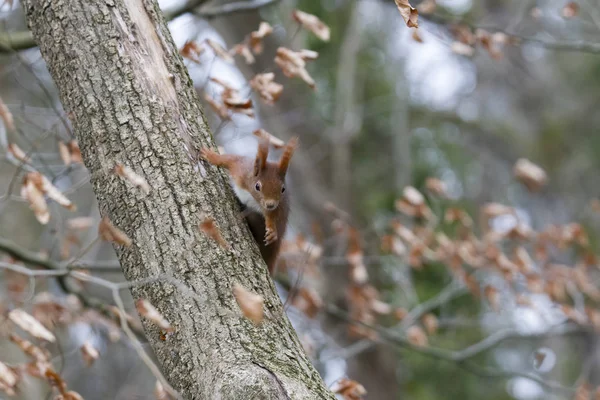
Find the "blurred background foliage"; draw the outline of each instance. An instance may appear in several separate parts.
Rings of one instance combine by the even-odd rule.
[[[361,233],[371,283],[385,302],[409,309],[436,296],[453,281],[445,266],[431,261],[417,270],[396,258],[380,255],[381,237],[389,232],[389,221],[398,216],[394,204],[408,184],[425,193],[426,178],[437,177],[446,183],[449,199],[427,198],[432,211],[441,218],[449,207],[463,207],[477,221],[480,206],[493,201],[513,206],[534,230],[548,225],[579,221],[587,230],[593,250],[598,248],[598,218],[589,205],[600,186],[600,137],[595,133],[600,117],[595,111],[600,99],[600,4],[594,0],[580,0],[577,16],[564,18],[565,0],[439,0],[434,13],[420,15],[418,31],[423,43],[416,42],[391,0],[279,0],[245,12],[207,18],[187,13],[169,23],[179,48],[188,40],[215,37],[228,48],[239,42],[264,19],[276,28],[256,64],[229,66],[207,57],[201,65],[187,63],[200,92],[211,90],[206,77],[221,75],[243,86],[254,75],[270,68],[277,45],[315,50],[320,56],[307,67],[318,84],[314,92],[300,81],[287,79],[278,70],[276,80],[286,85],[281,101],[271,107],[254,100],[258,110],[256,121],[240,116],[225,124],[208,112],[219,143],[231,151],[254,152],[252,133],[259,125],[283,139],[299,134],[302,148],[295,157],[291,178],[294,205],[291,235],[310,232],[313,221],[326,221],[323,205],[328,200],[347,212]],[[329,356],[317,363],[328,385],[345,375],[362,383],[369,393],[366,399],[453,399],[528,400],[572,397],[573,391],[554,392],[525,377],[491,378],[452,362],[379,343],[349,358]],[[59,108],[58,98],[37,49],[1,55],[1,95],[15,116],[18,134],[7,139],[28,148],[37,143],[38,162],[47,162],[49,171],[62,172],[56,146],[56,138],[67,139],[69,134],[51,107]],[[550,348],[556,359],[554,367],[541,375],[573,388],[584,380],[599,385],[597,339],[593,336],[511,340],[475,359],[477,363],[510,371],[534,371],[534,353],[540,347]],[[479,299],[465,293],[435,309],[441,327],[429,344],[446,349],[462,349],[505,326],[523,326],[525,331],[545,325],[544,319],[508,306],[497,313]],[[3,203],[0,219],[1,234],[33,249],[45,248],[55,255],[62,227],[56,224],[42,230],[23,202]],[[472,57],[454,53],[455,25],[505,34],[500,56],[494,58],[482,45],[474,45]],[[511,176],[514,163],[522,156],[531,160],[547,171],[550,182],[540,193],[531,193]],[[343,304],[346,269],[338,265],[325,265],[316,286],[327,303]],[[330,339],[319,342],[321,352],[334,341],[337,352],[356,341],[347,335],[345,325],[335,318],[321,317],[318,326],[308,325],[308,333],[317,328]],[[298,28],[289,15],[294,8],[316,15],[331,28],[331,41],[325,42]],[[2,18],[7,33],[25,30],[21,9],[4,4]],[[83,216],[96,208],[87,182],[74,194]],[[87,394],[87,398],[146,398],[137,391],[115,390],[108,394]],[[2,188],[9,188],[15,169],[4,163],[1,175]],[[103,259],[114,257],[109,246],[101,245],[88,258]],[[79,182],[72,173],[57,181],[64,189]],[[457,227],[443,221],[437,229],[451,236]],[[99,375],[107,380],[111,361],[105,359]],[[162,0],[163,10],[182,2]],[[130,367],[133,375],[141,374],[134,358]],[[393,318],[381,318],[381,325],[393,325]],[[302,338],[305,324],[295,321]],[[128,361],[111,357],[116,364]]]

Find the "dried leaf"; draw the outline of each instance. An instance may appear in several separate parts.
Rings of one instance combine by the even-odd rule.
[[[107,217],[103,217],[99,225],[98,231],[100,236],[103,240],[128,247],[132,245],[132,240],[122,231],[113,225]]]
[[[521,158],[516,163],[513,169],[513,172],[516,178],[524,184],[530,191],[535,192],[542,188],[547,182],[547,176],[544,170],[540,167],[526,159]]]
[[[155,324],[161,329],[167,332],[173,332],[174,330],[170,324],[148,300],[143,299],[139,299],[136,303],[136,308],[139,314],[144,317],[151,321]]]
[[[205,47],[201,44],[199,44],[192,40],[188,40],[180,50],[181,55],[186,58],[198,64],[201,64],[200,55],[205,51]]]
[[[244,59],[246,63],[246,64],[251,65],[249,64],[254,64],[256,60],[250,49],[248,45],[244,43],[241,43],[234,46],[234,47],[230,49],[230,54],[233,55],[241,55]]]
[[[225,120],[230,119],[229,111],[227,107],[225,105],[218,102],[206,93],[204,97],[208,103],[211,108],[218,114],[220,118]]]
[[[274,81],[275,73],[269,73],[259,74],[250,80],[250,85],[259,95],[267,104],[272,104],[279,99],[283,91],[283,85],[280,84]]]
[[[133,171],[132,169],[127,166],[117,163],[113,171],[118,175],[122,177],[134,186],[139,188],[146,194],[150,193],[151,188],[146,179],[141,176]]]
[[[73,140],[67,144],[71,153],[71,161],[74,163],[78,163],[83,164],[83,162],[81,152],[78,143],[74,140]]]
[[[438,329],[439,325],[439,322],[437,318],[434,314],[430,313],[428,313],[422,317],[422,322],[426,330],[428,335],[432,335],[436,333]]]
[[[56,340],[54,334],[44,327],[39,321],[29,314],[21,309],[13,309],[8,315],[10,320],[19,327],[26,332],[35,337],[49,342],[55,342]]]
[[[489,285],[484,288],[484,294],[490,304],[492,308],[495,312],[498,312],[500,308],[500,299],[498,291],[495,287]]]
[[[0,117],[3,121],[6,128],[10,131],[14,131],[15,129],[13,116],[12,114],[2,99],[1,97],[0,100]]]
[[[250,35],[249,42],[250,46],[255,54],[260,54],[263,50],[263,39],[268,36],[273,32],[273,29],[269,23],[263,21],[261,22],[257,31],[253,31]]]
[[[313,288],[301,287],[293,297],[292,301],[292,305],[301,311],[310,318],[314,318],[316,316],[323,306],[323,302],[321,298],[317,292]]]
[[[99,353],[97,349],[93,347],[93,345],[88,341],[87,341],[81,346],[80,350],[84,361],[88,367],[92,365],[99,357]]]
[[[341,395],[344,400],[359,400],[363,398],[367,393],[366,389],[360,383],[346,378],[342,378],[337,381],[335,387],[332,388],[332,391],[337,394]]]
[[[418,10],[411,6],[408,0],[394,0],[399,10],[402,17],[409,28],[418,28]]]
[[[498,42],[495,41],[490,33],[482,29],[477,29],[475,35],[477,40],[480,44],[488,53],[493,59],[497,60],[502,59],[503,55],[502,51],[498,47]]]
[[[575,17],[579,15],[580,7],[578,3],[574,1],[569,1],[563,8],[561,13],[564,18],[571,18]]]
[[[213,218],[205,215],[201,215],[201,221],[199,225],[199,230],[218,243],[222,247],[229,250],[230,246],[223,237],[215,222]]]
[[[237,302],[245,317],[251,320],[255,324],[260,324],[263,319],[263,306],[264,300],[262,296],[249,291],[239,284],[236,283],[233,288],[233,293]]]
[[[39,347],[15,334],[10,333],[9,337],[10,341],[19,347],[23,352],[36,361],[41,362],[48,362],[50,358],[50,353],[46,350]]]
[[[468,45],[458,41],[456,41],[452,43],[451,47],[451,51],[456,54],[469,57],[473,55],[474,53],[474,48]]]
[[[233,64],[234,60],[232,56],[217,42],[209,38],[206,41],[207,45],[212,49],[216,56],[220,58],[224,61],[228,63]]]
[[[24,163],[30,163],[31,159],[27,155],[19,146],[14,143],[10,143],[8,146],[8,152],[16,159]]]
[[[67,221],[67,227],[72,230],[79,231],[90,229],[94,222],[94,219],[91,217],[75,217],[77,218],[72,218],[68,220]]]
[[[424,198],[422,194],[415,188],[411,186],[408,186],[404,188],[403,193],[403,197],[410,205],[417,206],[424,204]]]
[[[64,165],[68,166],[71,165],[72,161],[71,152],[69,148],[66,144],[61,141],[58,141],[59,154],[64,164]]]
[[[287,77],[298,77],[305,81],[311,88],[315,89],[315,82],[306,69],[306,59],[313,59],[314,53],[298,52],[293,51],[284,47],[279,47],[277,50],[277,54],[275,58],[275,62],[282,70]]]
[[[17,384],[19,380],[18,376],[12,369],[2,362],[0,360],[0,389],[4,391],[11,396],[16,393],[12,390]]]
[[[589,400],[591,395],[591,390],[592,390],[591,386],[589,382],[582,382],[576,389],[575,393],[574,400]]]
[[[368,279],[368,275],[364,261],[364,256],[361,245],[360,235],[357,229],[353,227],[349,227],[349,240],[348,249],[346,255],[346,259],[350,266],[351,281],[357,284],[362,284],[366,283]]]
[[[39,222],[44,225],[48,223],[50,218],[50,214],[48,208],[41,185],[36,184],[37,178],[34,182],[33,176],[26,175],[21,191],[21,196],[28,201],[33,212]]]
[[[412,344],[416,346],[423,347],[428,345],[428,340],[427,336],[421,327],[417,326],[418,325],[413,325],[407,329],[406,333],[408,341]]]
[[[425,184],[426,189],[432,193],[440,197],[447,197],[447,186],[442,180],[437,178],[430,177],[426,179]]]
[[[297,9],[292,12],[293,19],[299,23],[306,29],[314,33],[317,37],[326,42],[330,41],[330,30],[328,26],[322,22],[319,18],[314,15],[306,13]]]

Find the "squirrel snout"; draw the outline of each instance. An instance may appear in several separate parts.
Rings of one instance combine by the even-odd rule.
[[[277,207],[278,203],[277,201],[273,200],[268,200],[264,202],[264,205],[267,210],[273,210]]]

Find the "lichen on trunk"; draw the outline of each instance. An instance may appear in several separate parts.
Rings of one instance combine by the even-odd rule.
[[[63,105],[73,124],[101,211],[133,239],[133,247],[116,249],[126,278],[131,281],[151,277],[164,277],[154,282],[138,286],[131,291],[135,298],[148,298],[177,330],[165,341],[160,340],[158,331],[152,325],[145,325],[146,334],[167,379],[187,399],[333,399],[302,349],[249,232],[241,219],[224,171],[198,162],[197,151],[201,146],[215,146],[191,81],[155,0],[25,0],[23,4],[29,24],[58,89]],[[243,318],[232,294],[232,286],[237,282],[265,297],[265,322],[258,327]],[[147,179],[153,188],[147,195],[127,184],[112,172],[117,163],[129,166]],[[198,232],[197,227],[202,212],[215,219],[231,249],[225,249]],[[176,278],[190,289],[183,291],[164,276]]]

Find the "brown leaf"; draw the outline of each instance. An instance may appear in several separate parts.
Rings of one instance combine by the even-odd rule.
[[[50,353],[46,350],[39,347],[15,334],[10,333],[9,337],[10,341],[20,348],[23,352],[36,361],[44,363],[49,361],[50,357]]]
[[[434,314],[430,313],[428,313],[422,317],[422,322],[426,330],[428,335],[432,335],[436,333],[438,329],[439,325],[439,322],[437,318]]]
[[[411,186],[408,186],[403,189],[403,199],[407,201],[409,205],[418,206],[424,204],[424,198],[422,194],[415,188]]]
[[[209,38],[205,40],[205,41],[210,48],[212,49],[216,56],[220,58],[226,62],[232,64],[234,63],[234,60],[232,56],[217,42]]]
[[[495,287],[489,285],[484,288],[484,294],[490,304],[492,308],[495,312],[498,312],[500,308],[500,299],[498,291]]]
[[[273,32],[273,29],[269,23],[263,21],[261,22],[257,31],[253,31],[250,35],[249,42],[250,46],[255,54],[260,54],[263,50],[263,39],[268,36]]]
[[[575,393],[574,400],[590,400],[592,388],[589,382],[582,382],[576,389]]]
[[[328,26],[322,22],[319,18],[314,15],[306,13],[297,9],[292,12],[293,19],[299,23],[306,29],[314,33],[317,37],[326,42],[330,41],[330,30]]]
[[[562,16],[565,18],[571,18],[575,17],[579,15],[580,7],[578,3],[574,1],[569,1],[563,8],[561,12]]]
[[[132,240],[122,231],[113,225],[105,215],[100,222],[98,230],[100,236],[103,240],[128,247],[132,245]]]
[[[2,362],[0,360],[0,390],[3,390],[7,395],[12,396],[15,394],[14,389],[17,384],[19,380],[18,376],[12,369]]]
[[[502,51],[498,47],[498,42],[493,39],[492,35],[488,32],[482,29],[477,29],[475,35],[477,40],[480,44],[488,53],[493,59],[497,60],[502,59],[503,55]]]
[[[88,367],[92,365],[99,357],[99,353],[97,349],[93,347],[91,343],[87,341],[81,346],[80,350],[82,354],[83,359]]]
[[[524,184],[530,191],[535,192],[542,188],[547,182],[548,178],[544,170],[540,167],[528,160],[521,158],[516,163],[513,169],[513,172],[517,180]]]
[[[15,309],[8,313],[9,319],[23,330],[33,336],[40,339],[50,342],[55,342],[56,340],[54,334],[44,327],[39,321],[29,314],[21,309]]]
[[[315,82],[306,69],[306,59],[310,59],[315,54],[298,52],[293,51],[284,47],[279,47],[277,50],[277,54],[275,58],[275,62],[282,70],[287,77],[298,77],[305,81],[311,88],[315,89]]]
[[[74,163],[78,163],[83,164],[82,156],[80,150],[78,143],[74,140],[72,140],[66,145],[68,146],[71,153],[71,161]]]
[[[151,321],[155,324],[161,329],[168,332],[173,332],[174,328],[170,324],[148,300],[144,299],[140,299],[136,301],[136,308],[139,314],[144,317]]]
[[[332,391],[337,394],[340,394],[344,400],[359,400],[363,398],[367,393],[366,389],[359,383],[355,381],[346,378],[342,378],[336,382],[336,384]]]
[[[402,17],[409,28],[418,28],[418,10],[411,6],[408,0],[394,0],[399,10]]]
[[[129,167],[119,163],[117,163],[113,171],[118,175],[122,177],[134,186],[139,188],[146,194],[150,193],[151,188],[145,178],[136,173]]]
[[[1,97],[0,100],[0,117],[3,121],[6,128],[10,131],[14,131],[15,129],[13,116],[12,114],[2,99]]]
[[[421,327],[417,326],[418,325],[413,325],[407,329],[406,333],[408,341],[412,344],[416,346],[423,347],[428,345],[428,340],[427,336]]]
[[[259,95],[267,104],[274,104],[274,102],[278,100],[283,91],[283,85],[280,84],[274,81],[275,74],[271,72],[270,73],[258,74],[250,80],[250,85]]]
[[[230,246],[223,237],[215,222],[213,218],[205,215],[201,215],[201,221],[199,225],[199,230],[218,243],[222,247],[229,250]]]
[[[8,152],[16,159],[24,163],[30,163],[31,159],[27,155],[19,146],[14,143],[10,143],[8,146]]]
[[[440,197],[447,197],[447,185],[442,180],[437,178],[430,177],[426,179],[425,184],[426,189],[432,193]]]
[[[207,94],[206,95],[205,93],[204,98],[208,103],[211,108],[218,114],[220,118],[225,120],[230,119],[229,111],[227,107],[225,105],[218,102],[213,98]]]
[[[192,40],[188,40],[180,50],[181,55],[186,58],[198,64],[201,64],[200,55],[205,51],[205,47],[201,44],[199,44]]]
[[[264,300],[262,296],[249,291],[239,284],[236,283],[233,288],[233,293],[237,302],[245,317],[252,321],[255,324],[260,324],[263,319],[263,306]]]
[[[350,266],[350,273],[352,282],[359,284],[367,283],[368,275],[364,261],[364,256],[361,245],[360,235],[357,229],[353,227],[349,227],[349,239],[348,249],[346,255],[346,259]]]
[[[22,187],[21,188],[21,196],[28,201],[33,212],[39,222],[44,225],[48,223],[50,218],[50,215],[43,191],[39,185],[29,175],[26,176]]]
[[[68,220],[67,221],[67,227],[72,230],[79,231],[90,229],[94,222],[94,219],[91,217],[75,217],[77,218],[72,218]]]
[[[473,55],[474,53],[474,48],[468,45],[458,41],[456,41],[452,43],[451,47],[451,51],[456,54],[469,57]]]
[[[69,148],[64,142],[60,141],[58,141],[59,154],[64,164],[64,165],[68,166],[71,165],[72,161],[71,152]]]
[[[292,301],[292,305],[298,309],[310,318],[314,318],[321,309],[323,305],[323,301],[317,292],[313,288],[301,287],[293,297]]]
[[[249,47],[246,43],[241,43],[236,45],[230,49],[230,54],[233,55],[241,55],[244,59],[246,63],[246,64],[251,65],[249,64],[254,64],[256,60]]]

